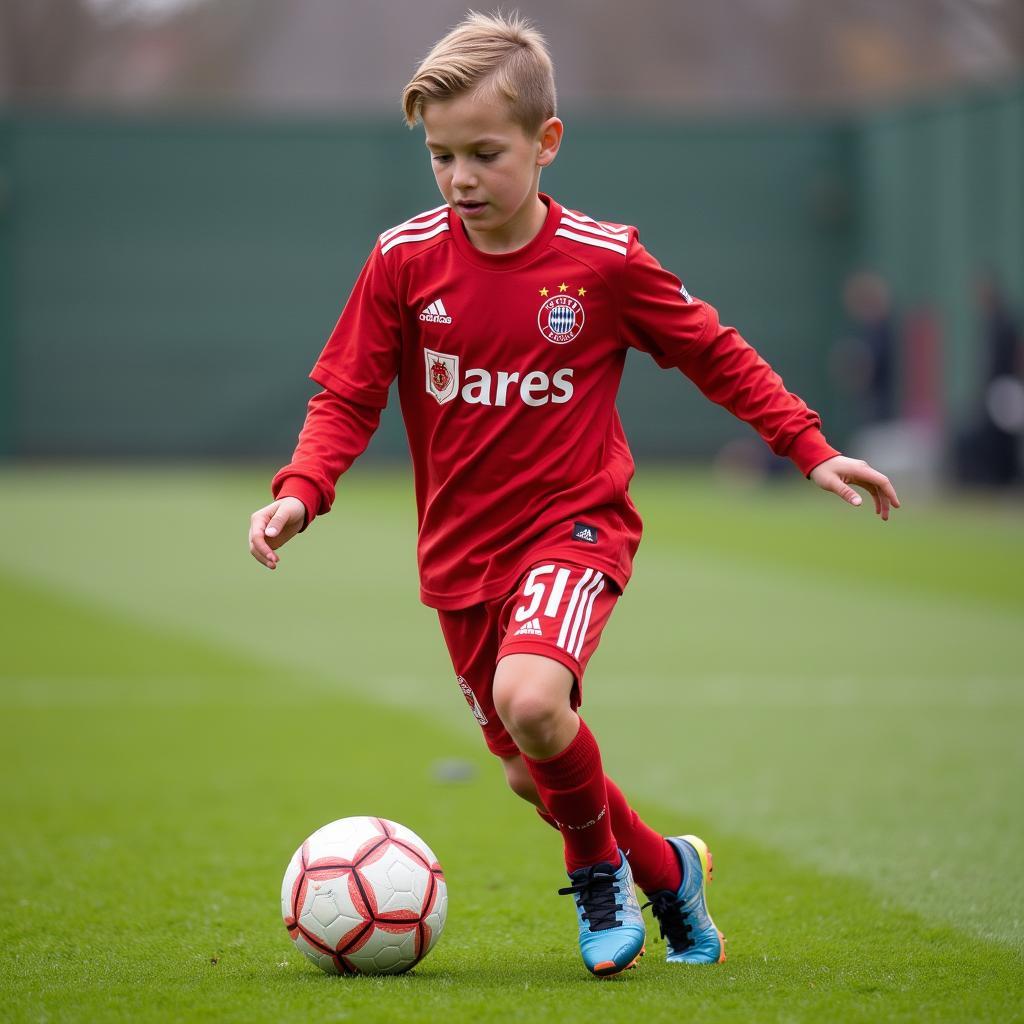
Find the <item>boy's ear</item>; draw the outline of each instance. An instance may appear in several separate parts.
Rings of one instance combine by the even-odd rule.
[[[537,158],[537,165],[542,167],[550,165],[556,157],[563,136],[564,128],[563,124],[559,118],[553,117],[548,119],[542,124],[538,134],[539,151]]]

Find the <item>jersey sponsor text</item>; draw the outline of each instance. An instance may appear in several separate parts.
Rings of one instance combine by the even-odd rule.
[[[511,396],[517,395],[526,406],[539,407],[548,404],[566,404],[574,395],[572,368],[561,368],[549,376],[545,371],[535,370],[524,373],[471,368],[464,371],[460,379],[459,356],[424,348],[426,371],[426,391],[434,397],[439,404],[445,404],[460,396],[468,404],[503,407],[508,405]]]

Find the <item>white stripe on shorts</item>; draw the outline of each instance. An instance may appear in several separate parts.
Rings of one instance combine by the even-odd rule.
[[[573,652],[574,657],[579,659],[588,629],[592,611],[596,598],[604,588],[605,584],[603,578],[601,583],[591,594],[587,603],[587,607],[581,630],[577,647]]]
[[[603,587],[603,575],[598,572],[584,590],[575,616],[575,620],[570,633],[566,648],[574,657],[578,657],[578,652],[581,648],[585,634],[585,629],[581,632],[580,627],[585,617],[589,623],[590,613],[595,596]],[[577,646],[577,637],[579,633],[579,643]]]
[[[568,633],[581,591],[593,574],[593,570],[586,569],[574,589],[561,625],[557,646],[564,649]]]

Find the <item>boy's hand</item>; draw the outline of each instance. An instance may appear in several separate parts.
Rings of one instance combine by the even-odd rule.
[[[859,506],[863,499],[849,484],[860,485],[872,495],[876,512],[884,522],[888,520],[890,507],[899,508],[900,504],[895,491],[887,477],[874,469],[864,461],[843,456],[836,456],[818,465],[810,474],[810,479],[820,487],[837,494],[851,505]]]
[[[306,508],[298,498],[288,496],[277,500],[252,514],[249,533],[249,543],[250,551],[254,558],[269,569],[274,569],[279,559],[274,549],[279,548],[301,530],[305,521]]]

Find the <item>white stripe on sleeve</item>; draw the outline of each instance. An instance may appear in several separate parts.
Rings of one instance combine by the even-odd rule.
[[[605,241],[594,236],[583,235],[560,227],[555,233],[556,236],[560,236],[572,239],[579,242],[617,252],[623,256],[627,255],[627,251],[626,247],[610,241]]]
[[[429,227],[447,218],[448,207],[446,205],[423,213],[385,231],[379,236],[382,244],[394,236],[408,230],[417,230]]]
[[[592,233],[600,237],[628,244],[628,231],[615,232],[594,221],[571,215],[567,211],[563,214],[562,225]]]
[[[431,230],[421,233],[410,233],[400,235],[389,240],[386,244],[382,244],[381,253],[385,254],[392,248],[405,242],[425,240],[435,236],[439,233],[450,230],[447,221],[438,225]]]

